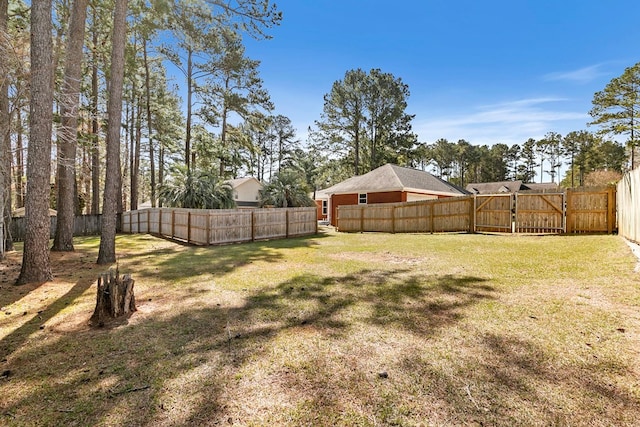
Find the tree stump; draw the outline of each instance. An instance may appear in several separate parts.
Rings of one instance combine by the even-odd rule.
[[[118,269],[114,270],[110,269],[107,273],[102,273],[98,280],[96,306],[93,314],[90,320],[93,325],[104,326],[106,321],[129,315],[137,310],[136,308],[133,287],[135,282],[130,275],[124,275],[120,276]]]

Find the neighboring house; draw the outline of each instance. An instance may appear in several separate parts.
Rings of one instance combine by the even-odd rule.
[[[262,183],[253,177],[232,179],[225,182],[230,184],[233,190],[233,197],[238,208],[254,207],[258,207],[260,199],[260,192],[264,187]]]
[[[341,205],[349,205],[383,203],[406,202],[460,196],[468,194],[465,190],[423,171],[398,166],[391,164],[386,164],[366,174],[353,177],[321,191],[316,193],[316,203],[322,210],[326,199],[326,213],[331,224],[335,226],[337,222],[337,208]]]
[[[481,183],[471,183],[466,186],[467,191],[472,194],[492,194],[509,193],[513,194],[522,191],[549,192],[557,192],[561,190],[557,184],[553,183],[524,183],[520,180],[514,181],[505,181]]]
[[[328,221],[329,215],[329,207],[330,195],[325,192],[326,191],[318,190],[310,195],[316,204],[317,210],[317,221]]]

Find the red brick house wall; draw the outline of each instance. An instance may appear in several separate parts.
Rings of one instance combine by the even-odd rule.
[[[367,204],[382,203],[387,203],[406,202],[408,193],[404,191],[391,191],[389,192],[381,192],[367,193]],[[357,205],[359,201],[359,193],[354,193],[352,194],[344,194],[332,195],[330,200],[331,214],[330,221],[332,226],[337,226],[337,210],[339,205]],[[445,198],[451,196],[439,195],[436,198]],[[321,213],[321,201],[317,201],[316,203],[320,203],[319,216]]]
[[[335,226],[337,225],[337,210],[338,206],[343,205],[358,205],[358,194],[339,194],[337,195],[332,195],[330,203],[331,211],[331,216],[330,220],[332,225]]]
[[[315,200],[317,215],[317,220],[319,220],[319,221],[324,219],[322,215],[322,200]]]
[[[391,192],[384,192],[368,193],[367,198],[367,204],[382,203],[386,203],[405,202],[407,198],[406,192],[398,191],[393,191]]]
[[[359,202],[359,193],[355,193],[351,194],[340,194],[331,196],[331,224],[337,227],[337,210],[339,205],[357,205]],[[393,191],[391,192],[387,192],[367,193],[367,204],[380,203],[390,203],[406,201],[406,192],[398,191]]]

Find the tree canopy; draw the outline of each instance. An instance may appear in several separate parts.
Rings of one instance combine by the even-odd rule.
[[[592,124],[599,125],[603,133],[617,135],[628,135],[627,145],[630,151],[631,169],[635,168],[636,162],[635,158],[638,130],[640,130],[640,62],[630,67],[626,68],[622,75],[611,80],[602,91],[596,92],[593,98],[593,107],[590,113],[593,119]]]
[[[357,175],[374,169],[388,162],[406,165],[409,161],[410,153],[417,141],[417,137],[411,131],[411,120],[415,117],[406,113],[409,88],[401,79],[377,69],[373,69],[367,73],[360,69],[347,71],[343,79],[334,82],[330,92],[324,96],[324,106],[321,119],[316,122],[318,129],[318,139],[324,146],[352,164],[352,172]]]

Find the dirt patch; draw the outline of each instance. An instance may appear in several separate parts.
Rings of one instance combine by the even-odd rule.
[[[337,260],[344,260],[379,263],[397,265],[419,265],[430,260],[426,257],[414,257],[402,256],[388,252],[376,252],[372,253],[366,252],[341,252],[343,253],[333,254],[330,257]]]

